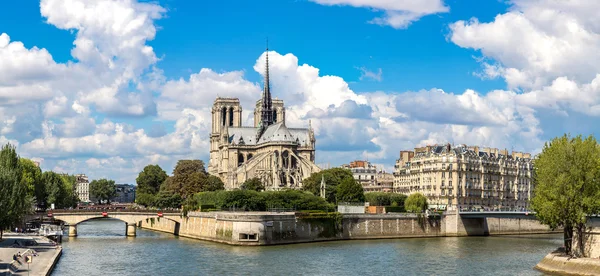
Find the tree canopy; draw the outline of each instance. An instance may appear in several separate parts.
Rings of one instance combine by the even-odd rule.
[[[356,203],[360,202],[361,203],[365,201],[365,197],[363,188],[361,184],[357,182],[354,178],[344,178],[338,186],[337,184],[337,191],[336,195],[338,203],[343,202],[352,203]]]
[[[67,203],[68,203],[66,199],[68,195],[64,184],[63,180],[60,175],[52,171],[47,171],[42,174],[43,183],[45,183],[47,194],[48,195],[47,200],[48,205],[47,208],[51,207],[51,204],[54,204],[54,208],[61,209],[67,207]]]
[[[3,146],[0,152],[0,236],[0,240],[2,239],[3,231],[7,228],[18,222],[22,217],[30,211],[31,207],[31,201],[27,200],[27,195],[28,189],[26,182],[22,181],[23,173],[19,158],[16,152],[16,148],[11,143]]]
[[[596,139],[592,135],[584,139],[582,136],[572,137],[565,135],[556,138],[545,144],[542,151],[535,161],[534,180],[535,184],[534,195],[531,201],[531,206],[536,213],[536,217],[543,223],[548,225],[552,228],[563,227],[564,235],[564,243],[567,254],[574,255],[583,255],[582,240],[577,243],[581,246],[576,250],[572,249],[572,240],[574,228],[578,233],[578,237],[582,239],[588,215],[600,213],[600,149]]]
[[[326,185],[326,200],[331,203],[335,203],[336,201],[337,187],[343,180],[348,178],[353,179],[353,176],[350,170],[341,168],[333,168],[329,169],[323,170],[317,173],[314,173],[309,177],[303,180],[303,190],[311,192],[314,195],[319,196],[322,178],[324,178]]]
[[[259,191],[257,192],[264,191],[265,188],[263,183],[262,183],[260,179],[256,178],[252,178],[247,180],[240,186],[240,189],[244,190]]]
[[[164,170],[158,165],[147,165],[139,174],[136,180],[137,185],[136,194],[151,194],[153,195],[158,193],[160,189],[161,184],[166,180],[168,176]]]
[[[404,203],[405,205],[405,210],[409,212],[416,213],[421,213],[426,210],[428,206],[427,199],[422,193],[413,193],[408,196]]]
[[[100,204],[103,200],[109,203],[112,198],[116,196],[116,186],[114,180],[102,179],[97,180],[93,180],[90,184],[90,196],[96,199]]]
[[[207,175],[204,163],[202,160],[179,160],[176,165],[173,171],[173,175],[170,183],[168,189],[179,194],[184,198],[186,197],[202,191],[202,182],[206,179]]]

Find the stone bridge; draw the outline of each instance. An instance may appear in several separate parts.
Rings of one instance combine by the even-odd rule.
[[[52,210],[48,211],[48,216],[63,222],[69,226],[69,237],[73,237],[77,236],[77,225],[80,223],[91,220],[108,218],[121,220],[126,223],[126,235],[131,237],[136,236],[136,228],[142,221],[150,219],[164,219],[174,221],[175,225],[179,225],[181,222],[181,215],[180,211],[166,211],[144,210],[134,210],[120,209],[112,210],[102,209],[100,210]]]

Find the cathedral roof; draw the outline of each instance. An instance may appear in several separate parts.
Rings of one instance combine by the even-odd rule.
[[[300,145],[308,145],[310,142],[309,130],[304,128],[288,128],[281,122],[268,126],[262,134],[257,143],[256,136],[258,128],[250,127],[229,127],[228,131],[229,133],[229,142],[233,144],[241,144],[242,140],[244,145],[254,145],[271,142],[296,142]]]
[[[282,142],[295,142],[295,138],[283,122],[281,122],[268,126],[260,138],[259,143],[269,142],[273,141]]]

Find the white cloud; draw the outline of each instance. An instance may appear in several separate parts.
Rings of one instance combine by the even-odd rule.
[[[375,72],[371,71],[364,67],[359,67],[361,68],[357,68],[361,71],[361,75],[359,79],[362,81],[366,79],[371,79],[376,81],[381,82],[383,78],[382,77],[382,69],[380,68],[378,68],[377,72]]]
[[[399,29],[407,28],[412,23],[427,15],[448,12],[449,8],[444,4],[443,0],[359,0],[310,0],[322,5],[347,5],[362,8],[369,8],[384,11],[385,15],[384,16],[373,19],[370,23],[382,25],[388,25],[394,28]]]
[[[556,78],[565,77],[578,82],[590,82],[600,70],[600,19],[596,12],[600,7],[600,2],[596,1],[513,0],[511,11],[496,16],[493,22],[481,23],[475,18],[468,21],[459,21],[450,25],[451,33],[449,37],[451,41],[462,47],[480,50],[483,55],[498,62],[494,65],[486,64],[485,73],[490,77],[503,76],[510,88],[539,89],[552,83]]]

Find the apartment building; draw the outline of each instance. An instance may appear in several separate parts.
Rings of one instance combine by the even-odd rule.
[[[394,179],[394,191],[408,195],[417,192],[424,194],[428,199],[431,208],[448,209],[525,209],[529,207],[529,201],[532,196],[533,188],[532,178],[533,168],[532,156],[528,153],[514,152],[492,148],[480,148],[476,146],[471,147],[464,145],[452,146],[448,144],[416,148],[412,151],[401,151],[395,166]]]
[[[357,160],[341,166],[344,168],[349,169],[352,173],[356,181],[362,185],[365,192],[392,192],[393,190],[394,177],[392,173],[387,173],[383,170],[378,170],[376,166],[367,161]]]
[[[89,185],[88,177],[84,174],[77,174],[76,176],[75,174],[76,181],[76,185],[75,187],[76,193],[81,203],[82,202],[90,202],[90,196],[89,189],[90,183]]]

